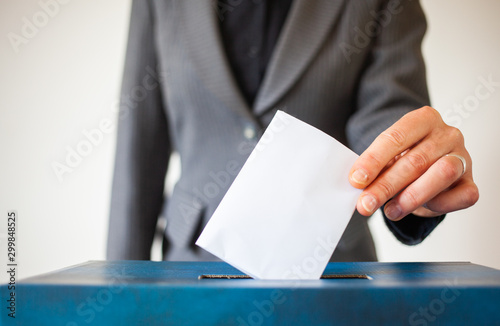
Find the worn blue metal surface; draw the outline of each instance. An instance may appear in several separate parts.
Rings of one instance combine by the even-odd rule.
[[[340,275],[357,274],[368,275],[370,279],[334,279],[311,281],[264,281],[248,279],[198,279],[203,274],[242,274],[225,263],[121,261],[117,262],[94,261],[20,281],[16,289],[17,308],[15,321],[22,325],[213,325],[351,325],[500,325],[500,271],[468,263],[329,263],[324,275]],[[13,320],[7,317],[7,309],[2,309],[3,325],[10,325]],[[7,287],[1,284],[2,298],[7,298]]]

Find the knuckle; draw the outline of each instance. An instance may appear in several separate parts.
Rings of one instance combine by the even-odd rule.
[[[365,159],[379,171],[384,167],[381,160],[373,153],[366,153],[366,155]]]
[[[472,206],[477,203],[477,202],[479,199],[479,192],[477,186],[473,185],[466,188],[464,196],[464,203],[466,207],[468,207]]]
[[[461,176],[462,172],[462,167],[455,164],[449,160],[440,160],[439,163],[439,171],[442,177],[446,180],[454,180]]]
[[[450,140],[454,143],[463,144],[464,142],[464,137],[462,133],[458,128],[454,127],[449,127],[448,135],[449,135]]]
[[[379,181],[377,187],[378,191],[382,194],[383,198],[380,202],[384,202],[388,200],[389,198],[393,197],[396,192],[394,186],[388,182],[386,181]]]
[[[418,192],[417,194],[414,190],[410,189],[407,188],[402,194],[402,196],[407,204],[409,204],[410,210],[412,210],[420,206],[421,206],[419,199]]]
[[[446,126],[447,126],[445,122],[443,120],[440,113],[435,109],[429,106],[425,106],[416,111],[412,111],[419,115],[419,120],[421,123],[425,123],[431,125],[434,132],[435,132],[441,129]]]
[[[406,137],[404,132],[396,128],[391,128],[386,130],[381,134],[381,135],[384,140],[389,142],[392,145],[396,146],[397,148],[401,148],[404,146]]]
[[[423,153],[411,153],[411,152],[406,155],[405,154],[405,158],[410,167],[411,168],[419,173],[425,171],[428,165],[429,160],[428,160],[427,156]]]
[[[439,114],[436,110],[429,106],[424,106],[420,108],[412,111],[411,111],[404,116],[410,119],[417,118],[418,120],[422,119],[430,122],[435,121],[436,113]]]
[[[419,110],[424,117],[425,119],[429,119],[429,121],[435,121],[436,118],[438,121],[442,121],[441,116],[437,110],[429,106],[424,106]]]

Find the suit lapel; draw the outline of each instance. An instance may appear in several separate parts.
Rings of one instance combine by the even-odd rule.
[[[251,110],[244,98],[238,86],[227,58],[224,48],[219,29],[218,16],[216,10],[216,3],[209,0],[183,0],[178,2],[183,7],[182,16],[185,17],[183,23],[185,31],[186,43],[188,50],[188,54],[192,59],[193,65],[206,87],[228,107],[233,110],[250,118],[252,118]]]
[[[269,63],[265,76],[254,103],[253,112],[259,115],[270,109],[293,85],[304,71],[323,43],[344,4],[345,0],[294,0],[293,4]]]

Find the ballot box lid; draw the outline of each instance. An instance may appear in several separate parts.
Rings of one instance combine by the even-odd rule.
[[[170,324],[195,325],[264,325],[268,324],[347,325],[376,325],[403,324],[416,325],[447,324],[460,325],[500,323],[500,270],[464,262],[381,263],[372,262],[330,263],[324,271],[324,278],[317,280],[300,280],[301,273],[307,272],[307,262],[291,271],[297,280],[254,280],[224,262],[92,261],[19,281],[15,290],[17,319],[34,325],[141,324],[156,325]],[[2,285],[2,297],[8,296],[7,287]],[[5,312],[1,319],[7,318]]]

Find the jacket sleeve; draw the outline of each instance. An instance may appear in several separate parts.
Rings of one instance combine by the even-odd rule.
[[[425,66],[421,49],[422,42],[427,26],[425,16],[421,7],[419,1],[392,1],[386,0],[379,9],[377,19],[379,26],[378,32],[368,35],[364,25],[360,28],[370,40],[369,47],[370,52],[365,68],[359,83],[356,110],[349,120],[347,127],[347,136],[350,147],[360,155],[381,132],[389,127],[411,110],[417,109],[430,103],[426,80]],[[384,216],[387,225],[393,234],[402,242],[406,244],[419,244],[443,220],[444,216],[436,218],[422,218],[411,215],[398,222],[391,222]]]
[[[114,173],[112,187],[107,249],[107,259],[119,260],[126,259],[134,259],[141,260],[150,259],[150,252],[158,218],[163,204],[164,181],[170,155],[170,146],[167,120],[162,103],[162,95],[160,91],[160,79],[158,75],[154,36],[154,18],[151,13],[150,1],[134,0],[132,6],[128,43],[121,91]]]

